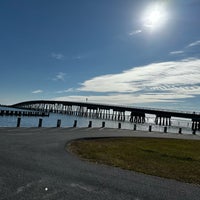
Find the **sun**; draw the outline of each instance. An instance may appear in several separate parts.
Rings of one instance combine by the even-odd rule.
[[[163,4],[152,4],[154,5],[150,5],[144,13],[143,16],[143,25],[147,28],[152,29],[150,30],[155,30],[165,24],[165,23],[167,19],[167,13]]]

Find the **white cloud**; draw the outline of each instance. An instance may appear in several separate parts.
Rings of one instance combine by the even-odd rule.
[[[144,89],[148,86],[149,87],[162,86],[160,85],[175,86],[193,84],[200,84],[200,69],[199,71],[200,59],[193,60],[195,59],[186,59],[186,60],[167,62],[157,63],[153,63],[145,66],[137,67],[131,69],[123,72],[119,74],[112,74],[101,76],[95,77],[82,83],[79,89],[80,91],[101,92],[134,92],[139,91]]]
[[[182,49],[184,50],[172,51],[168,54],[173,55],[174,55],[186,53],[187,54],[189,49],[187,48],[195,47],[196,46],[200,46],[200,40],[198,40],[194,42],[189,44]]]
[[[179,51],[174,51],[170,52],[171,55],[182,54],[185,52],[181,50]]]
[[[71,58],[74,60],[79,60],[83,58],[85,56],[75,56]]]
[[[143,31],[141,30],[137,29],[139,30],[135,30],[129,33],[129,36],[133,36],[141,33]]]
[[[32,91],[33,94],[43,93],[43,90],[37,89],[39,90]]]
[[[194,96],[181,94],[165,93],[161,94],[151,93],[147,93],[145,94],[136,95],[132,94],[113,94],[97,96],[98,95],[91,95],[71,96],[66,96],[55,98],[54,99],[54,100],[65,101],[77,101],[84,102],[87,98],[87,102],[99,103],[112,104],[131,104],[142,103],[169,102],[180,102],[180,99],[187,98],[191,98]]]
[[[65,76],[66,74],[62,72],[59,72],[56,76],[56,77],[52,79],[55,81],[64,81],[65,80]]]
[[[191,43],[186,47],[191,47],[195,46],[200,45],[200,40],[199,40],[197,41],[196,41],[192,43]]]
[[[95,77],[82,83],[80,88],[77,89],[82,92],[95,92],[99,94],[95,96],[89,97],[92,100],[102,102],[133,103],[156,102],[165,101],[169,102],[187,98],[191,98],[196,95],[200,94],[200,59],[183,59],[185,60],[166,62],[158,63],[154,63],[144,66],[136,67],[118,74],[110,74],[102,76]],[[84,99],[87,97],[83,95],[84,96],[72,96],[69,98],[80,99]],[[107,92],[107,95],[103,94]]]
[[[63,54],[59,53],[53,53],[51,54],[52,58],[54,58],[58,60],[63,60],[65,56]]]
[[[64,93],[73,92],[75,90],[73,88],[70,88],[68,89],[55,92],[59,94]]]

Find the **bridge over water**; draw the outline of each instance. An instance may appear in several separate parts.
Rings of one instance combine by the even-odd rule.
[[[84,102],[61,101],[41,100],[36,100],[32,101],[28,101],[15,104],[10,107],[12,107],[39,111],[48,112],[63,113],[61,114],[75,115],[84,117],[88,117],[100,119],[105,119],[121,121],[128,121],[134,123],[145,123],[147,114],[155,115],[155,124],[158,125],[171,126],[171,119],[172,117],[176,118],[180,118],[191,119],[192,123],[192,130],[200,130],[200,113],[190,112],[176,111],[160,109],[142,108],[135,107],[129,106],[114,105],[104,104],[100,104]],[[126,117],[127,115],[128,113],[128,117]]]

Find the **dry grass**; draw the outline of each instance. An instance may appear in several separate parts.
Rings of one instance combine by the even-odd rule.
[[[80,140],[72,142],[68,147],[69,147],[71,151],[77,154],[82,158],[95,162],[102,163],[118,167],[143,173],[162,177],[169,178],[191,183],[200,184],[200,141],[188,140],[167,139],[149,138],[113,138],[111,139],[100,139]]]

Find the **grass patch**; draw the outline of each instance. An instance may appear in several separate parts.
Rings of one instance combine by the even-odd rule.
[[[107,139],[102,139],[78,140],[69,144],[68,148],[82,158],[95,162],[106,164],[118,167],[143,173],[177,180],[190,183],[200,184],[200,141],[194,140],[163,139],[155,138],[111,138]]]

